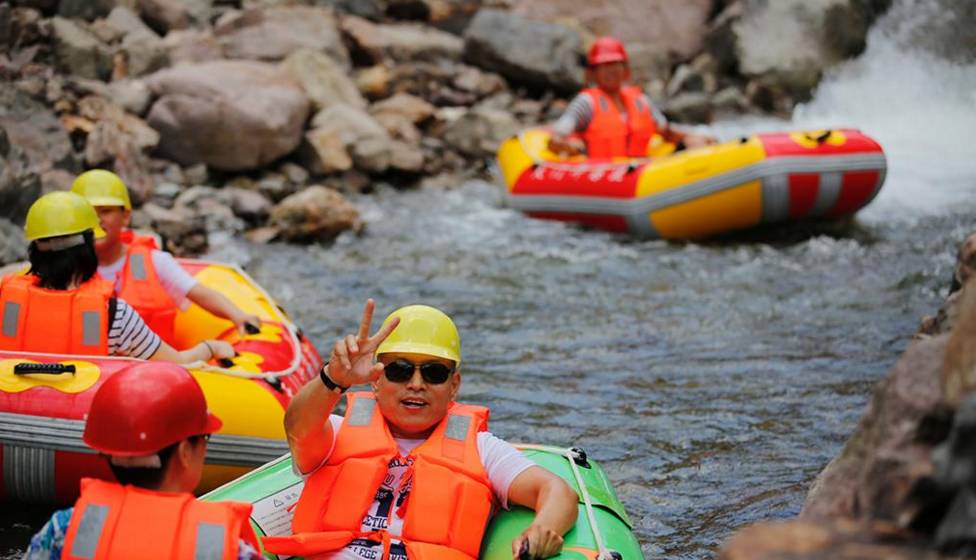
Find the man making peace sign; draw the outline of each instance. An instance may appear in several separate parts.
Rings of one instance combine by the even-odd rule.
[[[531,557],[545,558],[560,552],[563,534],[571,528],[577,517],[577,495],[561,478],[534,464],[507,443],[487,432],[488,409],[454,402],[460,383],[460,339],[451,318],[435,308],[416,304],[393,311],[376,334],[369,335],[375,303],[367,301],[358,333],[338,340],[318,380],[311,381],[293,399],[285,416],[285,426],[295,465],[308,478],[293,518],[293,536],[264,538],[268,552],[334,560],[389,558],[393,560],[475,560],[494,506],[522,505],[536,510],[535,520],[513,543],[513,558],[526,549]],[[370,383],[373,392],[349,393],[345,418],[330,414],[348,387]]]

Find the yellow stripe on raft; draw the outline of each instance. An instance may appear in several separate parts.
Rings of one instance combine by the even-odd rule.
[[[760,162],[766,158],[765,150],[757,137],[753,137],[744,143],[727,143],[687,152],[680,152],[660,160],[654,160],[643,172],[639,178],[635,194],[639,198],[661,193],[699,181],[712,178]]]
[[[82,393],[94,385],[100,377],[100,369],[98,365],[88,361],[66,360],[58,362],[65,365],[74,365],[76,369],[74,373],[67,373],[59,375],[43,374],[18,375],[14,373],[14,367],[21,363],[40,363],[32,360],[20,359],[6,359],[0,361],[0,392],[11,393],[16,393],[37,387],[48,387],[64,393]]]
[[[649,217],[657,232],[664,238],[682,238],[691,239],[703,237],[720,232],[753,226],[760,222],[762,214],[762,187],[760,181],[753,181],[737,187],[651,213]],[[703,220],[704,215],[709,219]]]

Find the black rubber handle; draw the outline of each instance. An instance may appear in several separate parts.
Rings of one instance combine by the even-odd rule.
[[[76,367],[73,365],[58,363],[19,363],[14,366],[14,375],[44,374],[53,375],[72,374],[76,374]]]
[[[221,368],[230,368],[234,366],[235,365],[234,361],[230,358],[221,358],[217,360],[217,361]]]
[[[519,560],[534,560],[529,551],[529,544],[527,541],[523,541],[520,547],[519,552]]]
[[[260,327],[251,323],[245,323],[245,329],[246,333],[250,335],[259,334],[261,331]]]

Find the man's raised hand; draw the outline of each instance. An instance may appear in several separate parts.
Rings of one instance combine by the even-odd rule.
[[[368,299],[365,306],[357,335],[349,335],[336,341],[333,347],[329,363],[328,375],[336,383],[343,386],[349,386],[368,383],[376,380],[383,371],[383,364],[373,363],[373,355],[381,343],[386,339],[399,323],[399,318],[396,318],[380,328],[375,334],[369,336],[375,305],[373,299]]]

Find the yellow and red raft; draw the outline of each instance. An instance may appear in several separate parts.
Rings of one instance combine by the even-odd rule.
[[[630,233],[647,238],[694,239],[757,226],[813,218],[835,218],[851,215],[869,203],[878,193],[885,179],[886,161],[881,145],[856,129],[845,129],[759,134],[709,147],[673,153],[673,146],[659,144],[649,149],[650,159],[589,160],[584,157],[564,159],[546,149],[550,133],[542,129],[531,129],[505,141],[498,150],[498,160],[507,189],[506,204],[534,217],[574,222],[605,230]]]
[[[176,318],[174,346],[182,350],[206,339],[224,339],[234,346],[238,356],[226,363],[196,363],[187,366],[204,391],[209,409],[223,420],[223,428],[210,439],[200,491],[212,489],[288,452],[283,427],[283,414],[291,398],[321,368],[322,360],[310,342],[266,292],[241,269],[232,265],[180,258],[179,263],[200,282],[224,294],[246,312],[258,315],[263,322],[259,333],[240,335],[230,322],[216,317],[193,304]],[[67,504],[77,499],[80,477],[113,478],[106,462],[82,442],[83,424],[95,390],[111,376],[137,360],[104,356],[63,355],[2,351],[0,361],[0,501],[23,501]],[[45,364],[46,373],[17,374],[17,364]]]

